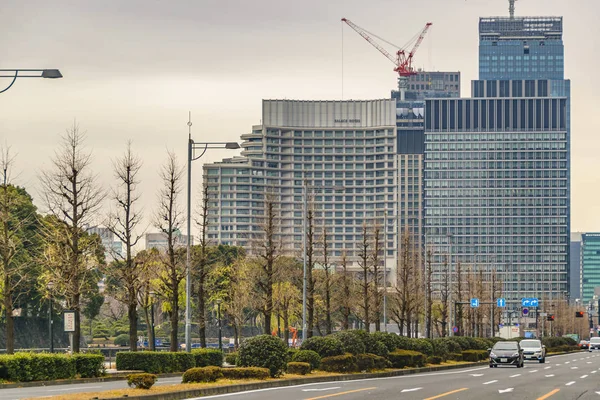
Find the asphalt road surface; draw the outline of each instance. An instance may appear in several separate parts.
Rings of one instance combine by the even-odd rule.
[[[334,382],[268,389],[232,394],[202,397],[201,400],[221,398],[225,400],[317,400],[325,399],[338,400],[350,400],[367,399],[372,400],[395,399],[443,400],[458,399],[506,399],[556,400],[561,399],[600,399],[600,352],[580,352],[567,355],[549,357],[544,365],[534,362],[525,362],[525,368],[505,367],[492,368],[482,367],[411,375],[398,377],[339,382]],[[94,392],[127,387],[126,381],[109,382],[0,390],[0,399],[18,399],[34,397],[49,397],[64,394],[82,392]],[[169,385],[179,383],[180,377],[159,379],[156,385]]]

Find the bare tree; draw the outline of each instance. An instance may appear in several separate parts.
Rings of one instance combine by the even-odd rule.
[[[199,246],[194,253],[192,269],[198,301],[198,316],[200,344],[202,348],[206,348],[206,298],[207,300],[206,286],[207,278],[209,274],[209,270],[207,248],[208,244],[209,210],[209,199],[208,184],[204,183],[202,190],[202,200],[200,212],[200,219],[196,222],[200,229]]]
[[[75,311],[75,331],[73,335],[73,352],[79,352],[81,331],[80,315],[82,291],[86,284],[86,276],[90,270],[90,266],[85,258],[86,250],[82,248],[80,241],[87,225],[98,211],[105,196],[104,192],[97,182],[96,176],[91,173],[91,154],[83,149],[85,135],[75,122],[72,127],[66,131],[59,149],[54,155],[51,168],[43,172],[41,178],[44,198],[48,211],[64,223],[53,226],[61,231],[62,235],[55,235],[56,231],[49,233],[46,237],[50,242],[58,240],[59,247],[64,247],[69,251],[63,254],[59,264],[54,266],[60,268],[63,273],[53,275],[58,279],[64,279],[56,284],[61,285],[66,297],[66,305]],[[54,256],[61,257],[60,253]],[[91,240],[86,243],[91,244]]]
[[[402,235],[399,262],[397,275],[398,279],[398,283],[392,301],[392,306],[391,311],[398,325],[400,331],[400,335],[404,335],[406,330],[406,336],[411,336],[411,323],[412,319],[410,313],[413,301],[412,294],[414,278],[414,261],[411,236],[407,228]]]
[[[306,257],[307,263],[306,270],[307,290],[306,288],[307,296],[307,328],[306,337],[309,338],[313,336],[315,325],[314,326],[315,302],[315,279],[313,275],[315,251],[314,214],[311,201],[311,204],[307,212],[306,243]]]
[[[155,225],[166,237],[167,247],[162,262],[162,272],[160,276],[160,290],[170,303],[169,315],[171,327],[170,339],[171,343],[170,350],[174,352],[178,351],[178,336],[180,283],[186,278],[186,268],[181,256],[177,250],[178,239],[177,235],[183,223],[183,216],[178,201],[180,195],[183,175],[183,169],[179,166],[175,154],[169,151],[166,162],[160,172],[162,187],[159,192],[159,207],[155,219]]]
[[[425,276],[426,288],[426,307],[425,314],[426,328],[425,326],[426,334],[426,338],[432,339],[432,277],[433,273],[432,268],[432,260],[433,252],[431,248],[427,248],[427,256]]]
[[[360,286],[362,297],[362,303],[360,306],[365,326],[365,331],[370,332],[370,307],[371,283],[370,276],[372,271],[370,267],[371,263],[370,256],[370,242],[366,223],[363,223],[362,230],[362,238],[359,244],[358,255],[358,263],[361,269],[361,277]]]
[[[131,141],[129,141],[125,152],[122,157],[113,162],[114,175],[118,186],[113,189],[112,196],[115,210],[110,213],[108,218],[107,227],[125,246],[125,254],[115,253],[114,255],[118,262],[111,263],[106,273],[113,277],[117,284],[112,292],[117,300],[123,302],[127,307],[128,311],[130,351],[137,351],[137,340],[138,316],[137,312],[138,298],[138,293],[143,283],[140,278],[144,273],[139,268],[145,264],[136,264],[133,255],[133,249],[142,237],[141,233],[136,231],[143,215],[136,208],[140,195],[137,190],[139,184],[138,175],[142,165],[141,159],[132,153]]]
[[[152,281],[157,277],[160,266],[160,255],[157,249],[152,248],[147,250],[143,250],[137,253],[134,259],[134,262],[139,271],[139,276],[140,286],[137,291],[138,297],[138,303],[143,310],[145,323],[148,328],[148,342],[150,347],[153,348],[152,344],[155,343],[154,333],[152,328],[154,316],[152,312],[153,305],[156,301],[155,289]]]
[[[322,242],[323,279],[323,283],[322,281],[325,305],[326,321],[326,334],[331,334],[333,329],[332,316],[332,290],[333,282],[332,275],[334,266],[330,263],[329,252],[328,232],[326,226],[323,227]]]
[[[343,250],[340,262],[341,271],[339,296],[337,303],[339,304],[342,317],[342,330],[348,330],[350,317],[354,303],[353,299],[354,289],[354,278],[352,274],[348,269],[348,263],[346,254]]]

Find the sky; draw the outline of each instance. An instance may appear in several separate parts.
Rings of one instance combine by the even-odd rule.
[[[128,139],[144,163],[141,173],[142,210],[150,232],[160,186],[158,171],[166,159],[167,150],[175,151],[183,167],[186,161],[188,111],[192,116],[192,137],[198,141],[240,141],[240,136],[261,122],[261,99],[337,100],[386,98],[397,85],[393,65],[340,20],[342,16],[394,43],[403,45],[429,22],[434,23],[412,65],[429,70],[461,71],[463,98],[470,95],[470,80],[478,78],[478,17],[508,15],[508,0],[430,0],[408,1],[308,0],[299,1],[271,0],[53,0],[2,0],[0,19],[0,68],[59,68],[65,77],[59,80],[19,79],[11,89],[0,95],[0,141],[16,154],[16,183],[26,187],[40,208],[39,175],[48,167],[61,135],[76,121],[87,134],[87,146],[93,155],[92,167],[100,184],[108,189],[115,184],[111,162],[123,153]],[[600,107],[600,47],[599,0],[518,0],[515,15],[564,16],[565,76],[572,80],[572,231],[600,231],[600,119],[595,114]],[[237,155],[238,151],[212,150],[193,164],[194,203],[198,204],[202,163]],[[180,206],[184,207],[185,192],[181,194]]]

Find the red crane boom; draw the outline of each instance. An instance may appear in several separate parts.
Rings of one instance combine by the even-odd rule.
[[[342,22],[344,22],[364,38],[368,42],[378,50],[391,61],[397,67],[393,70],[403,77],[407,77],[415,74],[412,64],[412,60],[415,54],[423,40],[432,23],[428,22],[419,35],[411,51],[406,56],[406,49],[413,41],[412,39],[403,49],[369,32],[355,24],[351,21],[345,18],[342,18]],[[371,36],[374,36],[383,41],[397,48],[396,57],[393,56],[373,39]]]

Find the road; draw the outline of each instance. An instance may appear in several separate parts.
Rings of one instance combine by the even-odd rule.
[[[387,378],[381,378],[341,382],[334,382],[268,389],[232,394],[202,397],[201,400],[221,398],[225,400],[313,400],[327,399],[340,400],[427,399],[478,399],[518,399],[549,400],[560,399],[600,399],[600,353],[582,352],[548,358],[546,364],[539,364],[535,362],[526,362],[525,368],[503,367],[493,368],[481,367]],[[34,397],[46,397],[79,392],[94,392],[128,387],[125,381],[38,387],[0,390],[0,399],[18,399]],[[168,385],[180,383],[180,377],[159,379],[156,385]]]
[[[490,399],[519,400],[531,399],[535,400],[592,399],[600,400],[600,353],[582,352],[548,358],[545,364],[534,362],[526,362],[525,368],[505,367],[492,368],[484,367],[396,377],[344,382],[334,382],[291,387],[261,390],[236,394],[203,397],[197,400],[213,399],[234,400],[319,400],[356,400],[413,399],[424,400],[445,399],[486,400]]]

